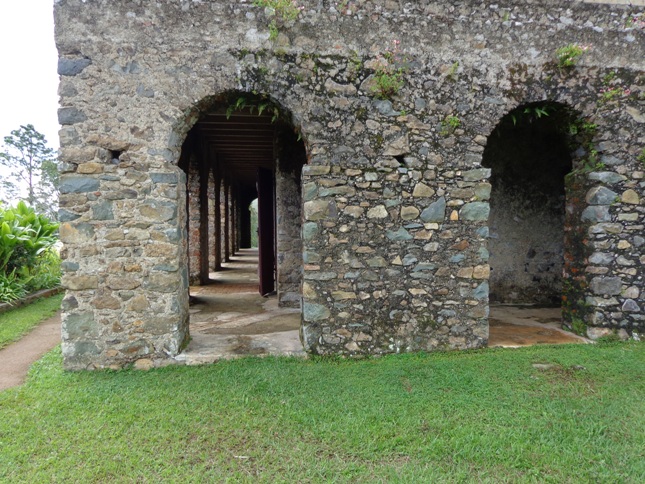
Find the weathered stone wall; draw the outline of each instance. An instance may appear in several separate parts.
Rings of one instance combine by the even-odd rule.
[[[488,170],[480,166],[488,135],[507,112],[522,104],[548,99],[568,106],[598,126],[589,143],[573,154],[575,176],[567,200],[580,209],[580,219],[568,214],[581,237],[573,237],[580,258],[564,270],[574,269],[579,296],[573,304],[590,326],[632,334],[645,331],[643,272],[644,172],[638,157],[645,144],[644,31],[626,27],[628,18],[640,12],[629,6],[588,5],[569,1],[433,2],[351,1],[342,13],[329,1],[307,1],[296,22],[280,26],[277,40],[269,40],[268,11],[240,2],[61,0],[56,2],[56,38],[59,51],[62,182],[61,213],[66,295],[62,322],[66,367],[119,365],[147,354],[161,358],[176,354],[187,336],[184,191],[177,162],[185,136],[212,97],[230,91],[264,93],[291,115],[305,142],[309,159],[302,176],[304,207],[303,235],[306,258],[303,290],[303,344],[311,352],[361,354],[444,348],[473,348],[486,344],[488,332]],[[378,60],[396,39],[406,60],[401,89],[387,100],[376,96]],[[554,60],[555,48],[577,42],[591,45],[574,69],[559,69]],[[608,88],[619,93],[603,101]]]

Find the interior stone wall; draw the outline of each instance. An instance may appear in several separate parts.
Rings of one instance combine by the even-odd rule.
[[[309,161],[303,170],[303,251],[321,262],[304,266],[302,344],[311,353],[357,355],[424,350],[477,348],[486,344],[488,338],[490,170],[482,166],[482,154],[490,134],[506,113],[523,104],[548,100],[568,106],[596,128],[573,156],[574,176],[570,178],[566,217],[570,220],[565,253],[565,295],[575,295],[569,311],[593,337],[615,331],[627,338],[644,332],[644,169],[639,157],[645,143],[644,70],[645,32],[628,26],[627,17],[643,14],[640,6],[587,4],[562,0],[479,2],[473,0],[432,2],[352,1],[339,11],[334,1],[305,1],[296,21],[278,21],[278,37],[269,38],[270,11],[242,2],[58,0],[55,8],[60,81],[61,236],[64,246],[63,350],[66,368],[120,366],[144,356],[162,362],[178,353],[187,338],[185,211],[177,164],[185,137],[213,97],[228,92],[262,93],[282,107],[303,136]],[[554,50],[582,40],[589,46],[573,68],[558,67]],[[386,73],[401,73],[394,93],[379,92]],[[389,72],[383,60],[393,56],[397,63]]]

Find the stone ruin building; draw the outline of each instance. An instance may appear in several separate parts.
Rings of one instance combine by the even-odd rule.
[[[67,369],[119,367],[145,357],[162,363],[181,353],[189,338],[189,285],[204,282],[236,249],[250,246],[249,202],[259,198],[261,292],[277,291],[280,304],[302,308],[301,343],[309,353],[356,356],[421,350],[478,348],[487,345],[489,302],[562,304],[564,324],[593,338],[612,333],[636,340],[645,330],[645,12],[644,1],[506,0],[491,1],[298,0],[302,8],[271,8],[271,0],[55,0],[55,14],[60,80],[61,238],[64,244],[63,356]]]

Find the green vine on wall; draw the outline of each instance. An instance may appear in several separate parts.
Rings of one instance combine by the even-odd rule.
[[[247,112],[250,114],[257,112],[258,117],[264,114],[271,114],[271,123],[275,123],[281,120],[286,124],[291,125],[291,120],[287,118],[281,110],[270,100],[264,96],[254,96],[254,98],[243,96],[239,96],[227,106],[226,113],[226,118],[229,119],[235,112]],[[297,133],[297,141],[302,140],[302,134],[299,128],[295,127],[293,131]]]
[[[268,100],[253,101],[243,96],[239,96],[236,101],[227,107],[226,114],[228,120],[236,112],[240,112],[246,110],[248,110],[251,115],[255,110],[260,117],[265,111],[272,113],[271,123],[277,121],[280,116],[280,109]]]
[[[604,168],[604,164],[599,159],[598,153],[593,144],[593,140],[597,132],[598,125],[588,119],[578,118],[571,122],[569,126],[569,134],[573,137],[577,138],[575,145],[582,147],[586,151],[587,156],[579,162],[577,166],[565,176],[565,179],[594,171],[598,171]]]

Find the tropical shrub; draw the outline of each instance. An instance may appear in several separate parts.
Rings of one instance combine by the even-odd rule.
[[[41,253],[36,264],[31,270],[25,285],[26,289],[29,293],[58,286],[60,283],[62,274],[60,257],[57,251],[51,248]]]
[[[36,213],[33,208],[21,201],[14,207],[4,208],[0,206],[0,302],[10,302],[20,298],[27,292],[58,285],[60,278],[60,262],[57,255],[52,250],[52,246],[56,243],[58,224],[41,214]]]
[[[0,271],[6,274],[18,268],[26,267],[31,268],[36,264],[36,259],[41,253],[49,248],[57,241],[56,232],[59,224],[53,222],[45,216],[37,213],[21,200],[14,208],[0,209]]]
[[[0,303],[11,303],[25,296],[26,294],[26,289],[19,276],[13,270],[11,273],[7,274],[0,272]]]

